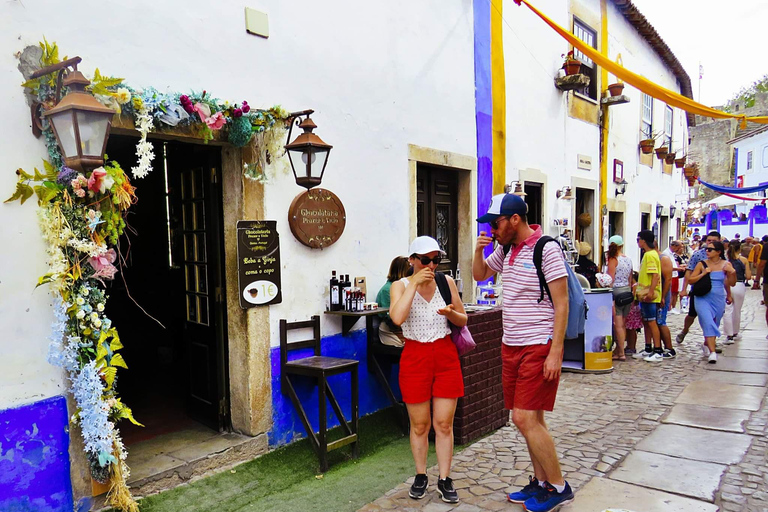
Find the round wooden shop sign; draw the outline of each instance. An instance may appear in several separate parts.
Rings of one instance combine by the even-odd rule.
[[[325,248],[336,242],[344,231],[346,220],[346,215],[344,207],[339,198],[331,191],[320,188],[312,188],[298,195],[291,203],[288,216],[289,225],[294,237],[304,245],[313,248]]]

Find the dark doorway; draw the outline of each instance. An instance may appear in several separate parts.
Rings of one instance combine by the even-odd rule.
[[[121,372],[118,390],[144,428],[121,424],[124,440],[129,444],[186,428],[198,422],[218,431],[228,426],[225,312],[223,302],[223,235],[220,181],[220,149],[190,144],[154,142],[154,168],[145,178],[133,181],[139,200],[126,220],[130,228],[119,244],[124,266],[109,289],[108,314],[119,331],[125,347],[123,351],[129,368]],[[109,140],[107,151],[109,158],[118,161],[128,174],[135,163],[135,138],[112,135]]]
[[[648,213],[641,213],[641,230],[649,230],[650,228],[650,214]]]
[[[533,224],[542,225],[543,220],[542,211],[542,183],[525,182],[524,189],[526,202],[528,206],[528,220],[529,224]]]
[[[446,255],[437,269],[444,272],[450,272],[450,275],[455,276],[458,263],[458,202],[457,198],[458,184],[458,178],[457,173],[436,167],[418,164],[417,171],[417,236],[426,235],[435,238]]]
[[[615,235],[619,235],[624,237],[624,220],[622,212],[609,212],[609,237]]]

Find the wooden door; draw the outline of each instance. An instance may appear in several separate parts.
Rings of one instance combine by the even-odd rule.
[[[436,239],[442,250],[446,252],[446,256],[437,269],[455,276],[458,263],[458,202],[457,198],[458,184],[457,173],[436,167],[419,164],[417,170],[417,236],[427,235]]]
[[[186,407],[190,416],[219,431],[228,425],[227,389],[226,322],[224,302],[222,200],[220,184],[220,153],[217,149],[170,142],[166,147],[172,208],[179,223],[174,229],[174,258],[182,268],[184,279],[183,305],[186,311],[183,326],[183,340],[188,380]]]

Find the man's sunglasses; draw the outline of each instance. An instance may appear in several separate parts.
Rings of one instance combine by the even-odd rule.
[[[431,262],[437,265],[441,263],[442,259],[442,255],[435,256],[434,258],[430,258],[426,256],[421,256],[417,255],[417,257],[421,263],[421,264],[426,266],[427,265]]]
[[[505,218],[508,219],[508,217],[499,217],[489,222],[490,225],[493,230],[498,229],[498,222],[501,218]]]

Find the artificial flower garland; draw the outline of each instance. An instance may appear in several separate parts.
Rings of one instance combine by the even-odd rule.
[[[38,280],[38,285],[48,284],[55,300],[48,361],[66,370],[78,409],[70,421],[80,427],[92,477],[99,482],[112,481],[106,503],[121,510],[137,512],[139,508],[125,484],[130,471],[126,463],[127,454],[116,423],[124,418],[138,425],[129,408],[121,402],[116,389],[117,368],[128,368],[119,351],[123,346],[116,329],[105,313],[107,299],[105,281],[113,279],[118,271],[116,244],[125,227],[125,218],[136,197],[128,176],[117,162],[107,160],[104,166],[83,174],[66,167],[49,123],[43,120],[43,129],[49,160],[44,162],[44,171],[31,174],[19,169],[16,190],[6,202],[19,200],[22,204],[33,195],[37,195],[42,235],[47,244],[48,272]],[[192,126],[207,141],[218,131],[226,128],[229,142],[239,147],[252,143],[258,134],[263,149],[256,162],[244,164],[244,176],[261,181],[266,179],[264,168],[269,159],[279,156],[287,115],[279,106],[265,111],[252,109],[245,101],[238,105],[211,98],[206,92],[189,94],[161,93],[152,88],[134,89],[123,84],[122,79],[102,76],[96,68],[90,89],[97,99],[120,114],[132,114],[141,137],[136,149],[139,164],[131,169],[134,178],[144,178],[151,170],[155,154],[146,136],[158,126]],[[55,106],[55,78],[49,75],[23,83],[47,110]],[[41,68],[60,62],[57,45],[44,41],[39,44],[42,50]]]

